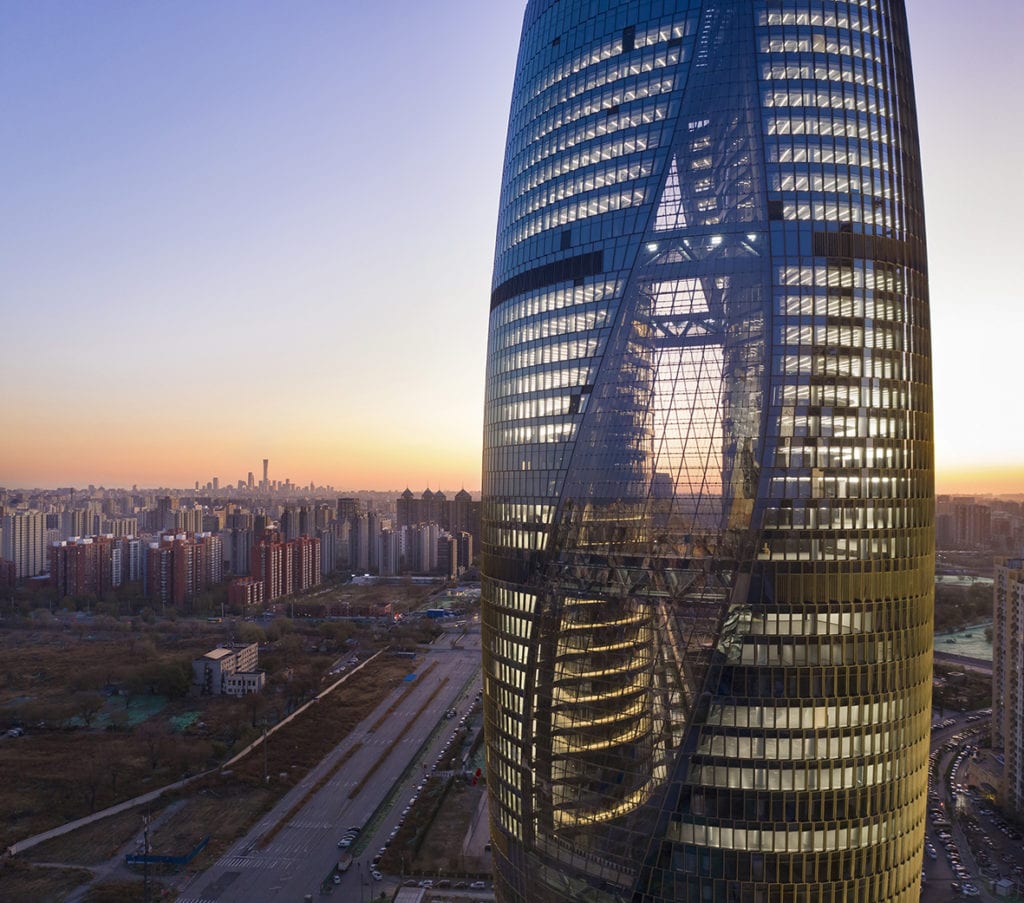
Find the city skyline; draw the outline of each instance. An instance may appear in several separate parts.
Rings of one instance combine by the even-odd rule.
[[[23,488],[76,485],[189,487],[214,477],[234,483],[268,455],[293,483],[386,489],[479,486],[486,312],[509,89],[524,4],[447,3],[350,9],[318,2],[295,11],[238,4],[161,6],[8,4],[0,13],[0,92],[5,108],[0,176],[11,189],[4,205],[14,228],[0,238],[5,346],[0,365],[6,416],[0,443],[0,485]],[[1010,44],[1024,17],[1016,3],[989,3],[964,20],[951,2],[908,1],[922,139],[933,320],[938,492],[1024,492],[1023,438],[1012,430],[994,431],[1012,378],[1014,330],[991,327],[1013,322],[1012,231],[1004,225],[1022,190],[1010,176],[1021,119],[1001,115],[1013,103],[1000,93],[1016,84]]]

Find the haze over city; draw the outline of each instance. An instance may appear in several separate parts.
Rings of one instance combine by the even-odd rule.
[[[347,488],[478,488],[487,307],[505,130],[523,3],[343,4],[6,4],[0,12],[0,95],[4,108],[0,165],[8,227],[0,238],[5,346],[0,362],[6,420],[0,438],[0,483],[7,486],[102,485],[185,486],[214,477],[231,484],[270,457],[275,477]],[[1020,82],[1013,59],[1024,16],[1017,2],[980,3],[965,20],[952,0],[909,0],[928,218],[938,492],[1012,492],[1024,490],[1024,432],[1006,421],[1005,405],[1015,374],[1019,289],[1010,271],[1015,250],[1006,212],[1021,206],[1021,182],[1011,176],[1022,134],[1012,89]]]

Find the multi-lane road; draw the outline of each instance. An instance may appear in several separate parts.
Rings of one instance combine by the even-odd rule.
[[[377,708],[211,868],[192,879],[178,897],[179,903],[255,903],[304,900],[308,893],[317,899],[323,881],[332,887],[335,899],[347,901],[368,900],[380,891],[370,874],[369,861],[387,838],[423,776],[426,764],[432,764],[450,735],[450,723],[443,718],[449,707],[464,710],[480,688],[479,628],[474,629],[454,649],[450,641],[456,634],[445,634],[416,663],[415,678],[383,696]],[[333,886],[331,873],[339,859],[338,840],[350,825],[364,828],[355,845],[352,865]]]

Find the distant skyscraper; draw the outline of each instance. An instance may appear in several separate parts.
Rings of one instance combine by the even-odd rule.
[[[902,0],[662,0],[531,0],[527,3],[509,125],[492,291],[486,389],[482,544],[485,713],[489,803],[499,901],[889,903],[917,901],[926,797],[930,716],[933,486],[929,337],[923,209],[906,19]]]
[[[268,476],[268,471],[269,459],[263,459],[262,463],[263,465],[263,477],[261,485],[261,489],[268,490],[270,487]]]
[[[45,572],[47,565],[47,557],[45,515],[35,511],[21,511],[2,517],[2,544],[0,544],[0,558],[13,562],[15,566],[17,580],[36,576]]]

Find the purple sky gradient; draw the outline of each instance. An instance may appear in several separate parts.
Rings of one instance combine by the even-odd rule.
[[[3,343],[0,353],[0,485],[191,485],[194,479],[234,481],[270,456],[276,477],[353,487],[478,487],[487,309],[504,138],[523,3],[446,0],[389,2],[24,2],[0,3],[0,315]],[[1020,288],[1015,272],[1022,136],[1016,42],[1024,29],[1023,5],[1009,1],[909,0],[929,226],[940,491],[971,469],[1015,467],[1024,492],[1024,429],[1006,427],[1019,380]]]

